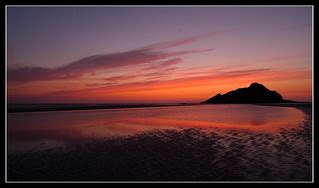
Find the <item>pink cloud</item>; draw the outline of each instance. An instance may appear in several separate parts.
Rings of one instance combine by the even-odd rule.
[[[105,70],[118,67],[129,66],[144,64],[150,64],[156,66],[163,67],[172,65],[181,62],[181,59],[176,57],[179,56],[207,52],[214,50],[214,49],[187,50],[173,51],[169,52],[163,50],[173,47],[185,44],[196,40],[201,37],[190,37],[184,39],[173,41],[154,44],[149,46],[134,50],[119,53],[105,54],[100,54],[87,57],[70,63],[63,66],[53,68],[31,67],[9,68],[8,73],[8,80],[11,81],[22,81],[20,82],[43,80],[70,79],[79,78],[86,74],[95,74],[95,71]],[[174,58],[170,60],[165,60],[168,58]],[[160,62],[157,66],[158,61],[163,61],[165,62]]]

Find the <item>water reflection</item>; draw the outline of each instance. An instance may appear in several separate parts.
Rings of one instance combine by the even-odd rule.
[[[128,135],[156,129],[168,129],[191,128],[197,127],[209,129],[214,128],[239,129],[247,129],[255,131],[276,131],[281,128],[293,128],[301,124],[305,119],[305,114],[296,108],[288,107],[262,106],[251,105],[204,105],[200,106],[181,106],[169,107],[118,109],[99,110],[77,111],[42,112],[16,113],[8,114],[8,148],[9,152],[37,147],[41,146],[46,147],[50,147],[59,145],[81,143],[97,138]]]

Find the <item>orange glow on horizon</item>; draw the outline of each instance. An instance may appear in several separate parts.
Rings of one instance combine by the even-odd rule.
[[[163,80],[117,84],[108,86],[99,86],[91,88],[86,87],[84,83],[90,83],[90,81],[78,79],[80,80],[42,81],[34,82],[18,85],[8,83],[8,94],[9,102],[13,102],[25,98],[38,98],[44,101],[58,101],[91,102],[91,101],[104,103],[121,102],[200,102],[209,98],[219,93],[223,94],[227,92],[238,88],[247,87],[253,82],[258,82],[263,84],[271,90],[275,90],[281,94],[285,99],[307,101],[311,100],[311,71],[299,70],[292,70],[290,71],[278,71],[264,72],[256,74],[238,75],[205,75],[201,76],[180,78],[169,80]],[[101,85],[104,82],[100,81]]]

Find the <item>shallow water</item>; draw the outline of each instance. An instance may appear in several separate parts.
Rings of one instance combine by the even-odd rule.
[[[244,105],[226,104],[228,105],[207,105],[185,106],[160,107],[146,108],[111,109],[101,110],[90,110],[70,111],[11,113],[8,114],[8,149],[9,153],[17,151],[36,149],[44,149],[52,147],[83,143],[97,139],[108,137],[124,136],[153,130],[172,129],[195,128],[201,128],[205,130],[209,130],[215,128],[228,129],[243,129],[253,131],[276,132],[282,129],[289,129],[296,128],[305,122],[307,116],[301,110],[291,107]]]

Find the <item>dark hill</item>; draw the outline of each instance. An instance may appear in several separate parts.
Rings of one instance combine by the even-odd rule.
[[[284,100],[280,94],[275,91],[271,91],[261,84],[257,83],[253,83],[247,88],[240,88],[236,90],[232,91],[229,92],[223,95],[219,94],[201,103],[274,103],[291,102],[295,102],[293,101]]]

